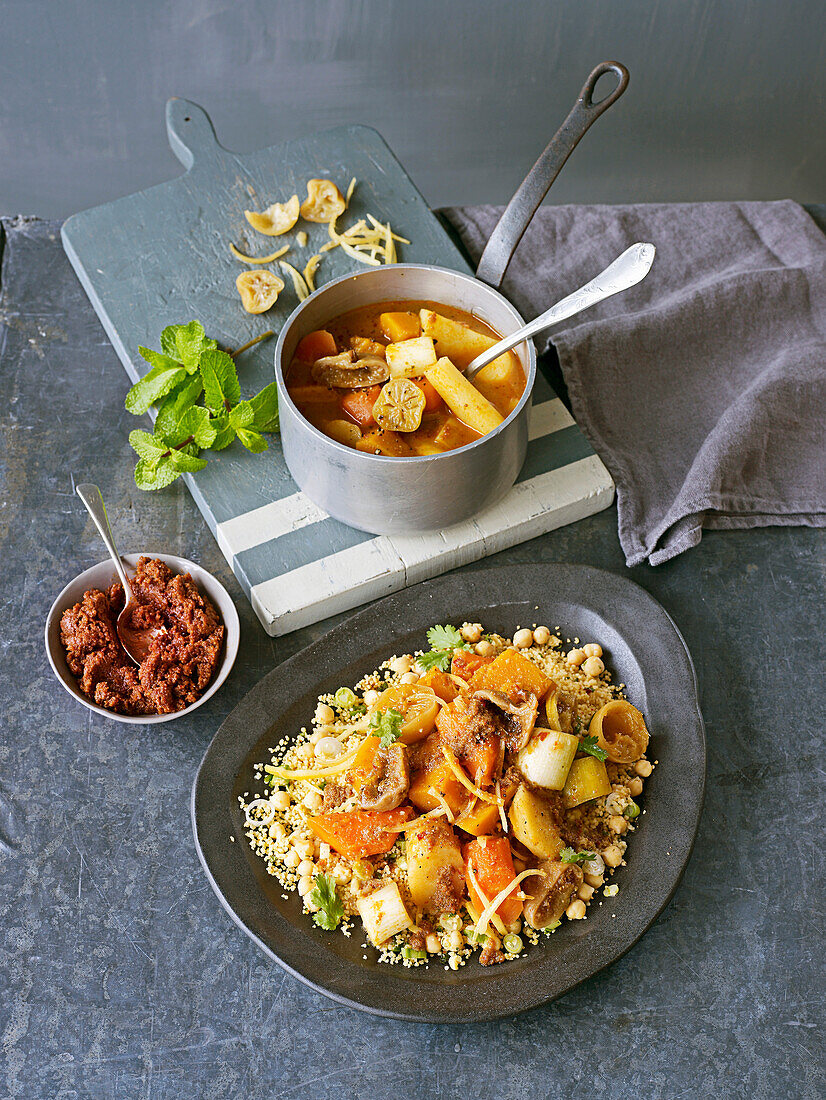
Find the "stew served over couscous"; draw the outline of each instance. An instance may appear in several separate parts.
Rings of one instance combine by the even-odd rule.
[[[359,308],[336,318],[323,329],[310,333],[299,342],[286,376],[287,393],[307,420],[334,440],[370,454],[405,457],[437,454],[463,446],[494,430],[516,407],[525,389],[526,380],[521,361],[513,351],[503,354],[468,380],[462,373],[473,359],[502,338],[481,320],[457,309],[429,302],[395,301]]]
[[[285,890],[296,890],[318,927],[366,937],[386,962],[418,967],[434,961],[455,971],[479,949],[483,966],[515,958],[567,919],[581,920],[595,897],[614,897],[620,888],[607,880],[620,865],[641,811],[638,799],[654,766],[646,757],[650,738],[643,715],[622,696],[623,685],[612,684],[599,643],[566,645],[546,627],[520,628],[511,639],[483,632],[481,623],[434,627],[428,631],[429,650],[392,656],[357,684],[320,697],[312,725],[293,740],[286,732],[254,771],[264,790],[239,796],[247,841]]]

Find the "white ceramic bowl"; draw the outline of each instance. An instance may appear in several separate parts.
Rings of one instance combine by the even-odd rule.
[[[79,702],[94,712],[110,719],[129,724],[152,724],[170,721],[189,714],[215,694],[227,678],[237,656],[240,636],[240,622],[234,603],[224,587],[214,576],[191,561],[177,556],[147,552],[144,556],[162,560],[175,574],[189,573],[204,596],[210,600],[219,612],[225,627],[225,636],[223,652],[211,683],[197,701],[184,709],[173,713],[133,716],[119,714],[95,704],[80,691],[76,679],[69,670],[60,637],[60,620],[63,612],[81,600],[85,592],[91,589],[106,590],[117,578],[114,566],[109,559],[86,570],[65,586],[52,605],[46,620],[45,636],[46,650],[51,667],[63,687]],[[131,572],[135,570],[140,554],[123,554],[122,558]]]

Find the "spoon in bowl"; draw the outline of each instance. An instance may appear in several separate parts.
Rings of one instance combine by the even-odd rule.
[[[624,252],[599,274],[580,288],[568,295],[535,319],[490,347],[471,362],[464,372],[466,378],[471,379],[478,371],[515,346],[558,322],[566,319],[640,282],[650,271],[656,251],[655,246],[649,243],[636,243]]]
[[[118,637],[127,655],[139,666],[149,654],[152,640],[160,632],[155,628],[143,629],[135,628],[131,625],[132,613],[139,603],[136,598],[114,540],[101,491],[98,486],[88,483],[77,485],[76,491],[86,507],[97,528],[110,555],[124,590],[126,602],[117,619],[116,626]]]

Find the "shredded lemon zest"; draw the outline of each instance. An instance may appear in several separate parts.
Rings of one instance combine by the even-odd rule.
[[[316,253],[309,260],[303,270],[303,277],[308,288],[312,291],[316,290],[314,282],[315,274],[322,258],[320,253]]]
[[[254,257],[244,254],[231,242],[229,248],[233,255],[239,260],[246,263],[263,265],[273,262],[278,259],[289,251],[289,245],[286,245],[272,253],[266,256],[260,257]]]
[[[290,273],[294,286],[297,295],[299,300],[303,300],[309,296],[310,292],[304,278],[298,270],[290,264],[283,260],[278,262],[282,269]]]
[[[292,769],[281,766],[265,765],[264,770],[268,773],[290,781],[297,781],[324,777],[337,774],[347,768],[355,758],[361,745],[361,741],[358,745],[338,759],[334,764],[315,769]]]
[[[474,929],[474,935],[478,936],[484,934],[492,918],[499,906],[524,879],[537,874],[543,875],[546,873],[538,869],[527,869],[519,874],[490,901],[483,911]]]
[[[356,177],[353,177],[350,182],[347,189],[345,197],[345,203],[349,206],[350,201],[356,186],[357,182]]]
[[[419,825],[425,821],[431,820],[445,816],[445,811],[442,806],[407,822],[399,826],[386,826],[381,830],[387,832],[399,832],[406,831]]]
[[[444,810],[450,824],[454,824],[455,818],[445,798],[435,787],[432,786],[428,788],[428,792],[434,796]]]
[[[500,819],[502,823],[503,831],[506,835],[509,831],[508,820],[505,812],[504,803],[501,793],[501,788],[500,781],[497,779],[495,786],[495,791],[497,799]]]
[[[451,751],[447,746],[442,746],[442,752],[451,770],[459,781],[464,787],[483,801],[493,804],[497,804],[497,798],[483,791],[472,782],[466,775],[458,763],[455,757]]]
[[[474,872],[470,861],[467,861],[467,868],[468,876],[482,903],[484,908],[488,908],[490,901],[478,881]],[[506,928],[504,923],[500,917],[494,912],[490,919],[494,926],[500,934],[506,934]],[[473,917],[476,923],[481,919],[481,914],[477,917]]]
[[[368,212],[367,217],[376,229],[385,230],[385,224],[381,223],[370,214]],[[392,239],[400,243],[411,244],[410,240],[402,237],[394,232],[392,234]]]

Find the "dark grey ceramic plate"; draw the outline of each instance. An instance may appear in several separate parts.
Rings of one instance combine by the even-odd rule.
[[[485,569],[425,582],[370,606],[270,672],[229,715],[206,752],[193,787],[192,816],[198,852],[210,882],[230,915],[266,953],[303,982],[344,1004],[391,1017],[438,1022],[477,1021],[510,1015],[553,1000],[621,957],[653,923],[674,893],[689,857],[699,823],[705,780],[705,741],[693,666],[683,639],[668,614],[644,590],[623,578],[589,567],[536,564]],[[643,797],[645,813],[629,847],[627,865],[615,875],[620,894],[590,908],[587,921],[568,922],[517,961],[484,969],[475,960],[455,973],[435,964],[414,970],[378,964],[375,950],[363,948],[360,933],[348,938],[316,928],[302,911],[297,894],[284,899],[277,881],[267,875],[245,841],[237,794],[256,790],[251,764],[269,759],[268,745],[308,724],[318,694],[354,683],[389,655],[425,646],[425,629],[435,623],[467,621],[482,621],[488,629],[510,635],[517,626],[536,623],[562,628],[564,637],[600,640],[616,679],[626,684],[629,698],[644,711],[652,734],[651,755],[659,761]]]

